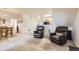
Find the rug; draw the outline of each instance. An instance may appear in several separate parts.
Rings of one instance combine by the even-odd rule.
[[[79,51],[79,48],[71,46],[69,46],[69,50],[72,51]]]

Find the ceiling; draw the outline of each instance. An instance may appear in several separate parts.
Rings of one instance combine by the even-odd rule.
[[[26,14],[24,13],[30,14],[34,12],[35,13],[51,13],[52,11],[52,9],[48,8],[0,8],[0,11],[3,12],[14,14],[18,15],[21,14]]]
[[[18,8],[0,8],[0,12],[3,12],[12,14],[16,14],[16,15],[21,13],[21,10],[20,12]]]
[[[53,13],[53,10],[57,11],[56,10],[62,11],[63,10],[71,12],[71,8],[0,8],[0,11],[3,12],[12,14],[16,15],[25,14],[32,14],[32,13],[36,14],[40,14]],[[73,11],[75,8],[72,8]]]
[[[2,12],[16,17],[22,17],[23,13],[25,15],[40,15],[49,14],[53,14],[54,11],[56,14],[57,11],[62,12],[63,11],[71,13],[70,12],[72,13],[73,11],[72,10],[76,9],[74,8],[70,9],[72,8],[0,8],[0,12]]]

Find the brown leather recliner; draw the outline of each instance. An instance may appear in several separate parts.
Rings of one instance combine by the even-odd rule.
[[[56,28],[56,32],[55,33],[51,33],[50,36],[50,41],[55,43],[59,45],[64,45],[67,41],[67,35],[68,27],[66,26],[59,26]]]

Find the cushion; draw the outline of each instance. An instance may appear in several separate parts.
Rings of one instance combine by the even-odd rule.
[[[62,36],[64,34],[62,33],[56,33],[56,36]]]

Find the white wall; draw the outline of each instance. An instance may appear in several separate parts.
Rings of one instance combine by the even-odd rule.
[[[73,40],[77,47],[79,47],[79,10],[78,8],[77,13],[75,20],[73,24],[73,29],[72,33],[73,37],[72,35],[73,39]]]
[[[10,19],[10,26],[13,27],[13,33],[15,34],[17,32],[17,28],[18,22],[17,24],[17,19]]]
[[[41,17],[45,15],[46,14],[52,14],[51,10],[53,9],[42,9],[36,8],[38,9],[29,9],[25,10],[25,13],[23,15],[23,20],[22,29],[23,33],[25,33],[32,34],[33,36],[33,31],[35,31],[37,26],[39,23],[40,22],[42,21],[37,17],[41,16]],[[42,17],[42,19],[43,19],[43,18]]]
[[[33,23],[34,18],[33,20],[30,15],[25,15],[27,14],[23,15],[23,23],[21,27],[22,27],[22,28],[21,32],[25,33],[32,34],[35,28],[35,25],[37,24]]]
[[[39,8],[36,9],[32,8],[34,9],[29,9],[23,10],[26,12],[24,13],[23,14],[23,28],[22,29],[24,33],[30,32],[29,33],[34,33],[32,32],[36,29],[34,29],[36,25],[37,24],[39,23],[33,23],[36,18],[38,22],[38,19],[40,21],[38,18],[38,16],[42,15],[40,16],[42,16],[46,14],[52,14],[53,15],[53,19],[55,19],[57,27],[58,26],[65,25],[72,26],[76,13],[76,9],[70,8],[61,8],[47,9],[37,9]],[[29,30],[30,28],[30,31]]]
[[[61,25],[59,26],[64,25],[72,26],[76,13],[76,9],[74,8],[57,8],[53,9],[53,16],[56,21],[56,23],[58,26]]]

